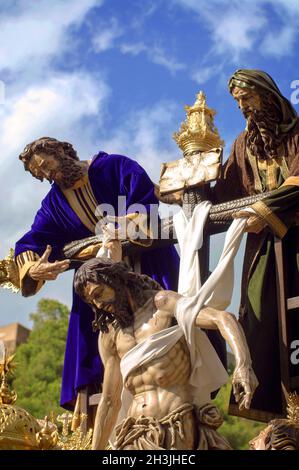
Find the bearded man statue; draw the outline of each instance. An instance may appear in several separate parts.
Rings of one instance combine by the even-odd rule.
[[[243,327],[251,353],[254,369],[260,384],[253,399],[250,410],[239,410],[233,399],[230,405],[230,414],[266,421],[282,415],[282,399],[279,341],[277,296],[274,243],[275,236],[282,240],[287,283],[287,298],[299,296],[299,234],[295,215],[299,210],[299,122],[297,114],[290,102],[283,96],[273,79],[267,73],[257,70],[237,70],[229,81],[229,89],[247,121],[246,129],[235,140],[230,155],[223,168],[222,177],[211,190],[210,199],[214,204],[270,191],[270,195],[252,205],[255,215],[250,216],[245,212],[239,212],[237,216],[248,217],[247,224],[248,235],[243,270],[240,321]],[[299,321],[298,310],[288,311],[288,329],[292,340],[296,340],[296,334],[299,330]],[[290,377],[299,376],[299,366],[288,362]]]

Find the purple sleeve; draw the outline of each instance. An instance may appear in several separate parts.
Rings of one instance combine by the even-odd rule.
[[[51,198],[49,193],[43,201],[41,206],[36,215],[30,230],[26,233],[23,236],[16,244],[15,251],[15,256],[17,256],[21,253],[29,250],[34,252],[41,256],[44,252],[48,244],[52,246],[52,252],[49,260],[54,261],[61,258],[61,249],[65,242],[65,236],[64,231],[61,226],[58,225],[51,215],[49,208]]]

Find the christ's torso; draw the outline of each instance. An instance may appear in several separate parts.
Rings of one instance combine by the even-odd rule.
[[[188,385],[188,381],[190,373],[190,360],[189,351],[186,343],[185,338],[181,338],[167,353],[160,357],[147,363],[143,366],[135,369],[127,376],[124,386],[131,392],[134,398],[130,409],[128,415],[136,417],[141,415],[148,416],[163,417],[184,403],[190,402],[190,397]],[[153,295],[149,299],[135,314],[134,325],[119,331],[116,337],[116,345],[119,357],[121,358],[138,344],[142,342],[148,337],[162,330],[169,328],[172,324],[173,318],[173,314],[166,310],[157,309],[155,295],[160,297],[164,295],[171,296],[172,294],[166,291],[157,293],[153,291]]]

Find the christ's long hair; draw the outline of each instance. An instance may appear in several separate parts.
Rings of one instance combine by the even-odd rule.
[[[130,326],[134,320],[133,314],[128,301],[127,290],[132,297],[137,308],[140,308],[145,302],[144,290],[162,290],[162,286],[146,275],[134,273],[130,269],[124,262],[115,262],[107,258],[94,258],[84,263],[78,270],[75,275],[74,282],[74,287],[77,294],[85,301],[87,302],[85,290],[88,281],[95,284],[102,283],[110,287],[115,291],[114,312],[113,314],[103,309],[97,309],[94,305],[92,308],[95,314],[95,319],[93,322],[93,327],[94,331],[99,330],[103,332],[108,332],[108,325],[116,321],[117,325],[123,328]]]

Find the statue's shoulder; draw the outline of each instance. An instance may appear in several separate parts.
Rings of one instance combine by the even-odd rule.
[[[134,161],[134,160],[127,156],[119,154],[109,154],[103,151],[99,151],[96,155],[93,156],[91,160],[90,169],[91,171],[96,169],[99,167],[110,165],[115,165],[130,164],[130,163],[134,164],[138,163]]]
[[[234,147],[238,147],[240,145],[245,145],[246,138],[247,134],[247,130],[245,129],[239,133],[235,139],[233,143],[233,144]]]
[[[154,298],[155,305],[158,310],[162,310],[171,312],[172,313],[177,301],[181,296],[181,295],[174,291],[168,290],[160,290],[162,291],[158,291]]]

